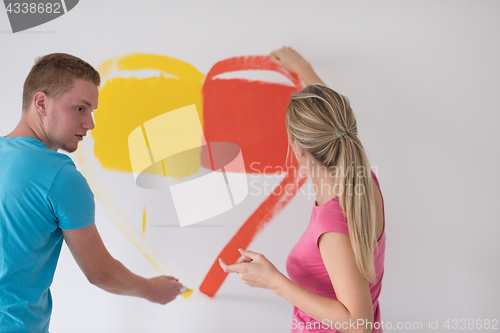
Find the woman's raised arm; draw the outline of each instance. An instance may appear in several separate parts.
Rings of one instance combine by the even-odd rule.
[[[281,66],[288,70],[293,72],[297,74],[302,80],[306,85],[317,83],[324,85],[326,85],[319,77],[315,72],[312,67],[300,54],[290,47],[283,46],[280,50],[276,50],[270,53],[271,61],[276,64]]]

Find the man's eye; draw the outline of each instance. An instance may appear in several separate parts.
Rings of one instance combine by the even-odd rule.
[[[84,110],[84,108],[82,107],[77,107],[77,109],[79,112],[83,112]]]

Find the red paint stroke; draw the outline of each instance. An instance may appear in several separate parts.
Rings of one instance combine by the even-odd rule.
[[[220,253],[208,272],[199,289],[203,293],[210,297],[214,296],[228,275],[221,268],[219,264],[218,257],[222,258],[226,263],[231,264],[235,263],[240,256],[238,249],[241,248],[246,249],[257,235],[290,201],[298,192],[307,179],[307,173],[304,177],[297,173],[297,164],[288,170],[290,171],[273,193],[261,204],[240,228]]]
[[[277,167],[281,167],[281,172],[285,170],[285,160],[288,144],[285,123],[285,113],[292,93],[303,88],[303,84],[297,75],[271,62],[269,56],[250,56],[246,57],[237,57],[223,60],[215,64],[207,75],[203,86],[204,122],[204,133],[208,142],[231,142],[237,144],[241,149],[245,166],[246,173],[256,173],[275,174]],[[278,72],[291,80],[294,86],[284,84],[259,81],[251,81],[244,79],[221,79],[216,76],[223,73],[245,70],[266,70]],[[212,166],[208,159],[201,159],[201,165],[210,170]]]
[[[203,87],[204,109],[204,132],[208,142],[232,142],[240,146],[245,164],[246,173],[275,173],[274,167],[286,167],[285,157],[288,144],[285,125],[285,112],[292,93],[304,87],[297,75],[271,62],[269,56],[253,56],[226,59],[215,64],[208,74]],[[240,256],[238,248],[247,248],[256,236],[290,201],[297,193],[308,177],[297,174],[298,167],[295,163],[291,168],[287,168],[287,175],[273,193],[268,196],[240,228],[219,254],[199,288],[201,292],[211,297],[215,295],[227,276],[218,263],[219,257],[229,264],[235,263]],[[243,70],[270,70],[283,74],[293,82],[294,86],[241,79],[218,79],[213,77],[223,73]],[[208,169],[212,167],[210,161],[202,159],[201,164]]]

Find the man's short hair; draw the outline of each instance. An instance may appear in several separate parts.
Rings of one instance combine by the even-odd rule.
[[[22,108],[25,112],[29,109],[35,94],[40,91],[53,98],[56,98],[67,92],[73,88],[74,79],[83,79],[91,82],[98,86],[100,85],[100,75],[91,65],[77,57],[63,53],[54,53],[37,58],[34,64],[24,83]]]

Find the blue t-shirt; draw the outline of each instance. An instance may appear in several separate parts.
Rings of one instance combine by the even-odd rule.
[[[95,205],[93,195],[85,179],[68,156],[49,149],[39,140],[29,137],[5,138],[0,136],[0,332],[48,332],[52,305],[51,295],[49,288],[52,282],[63,240],[61,229],[76,229],[93,225],[95,218]]]

